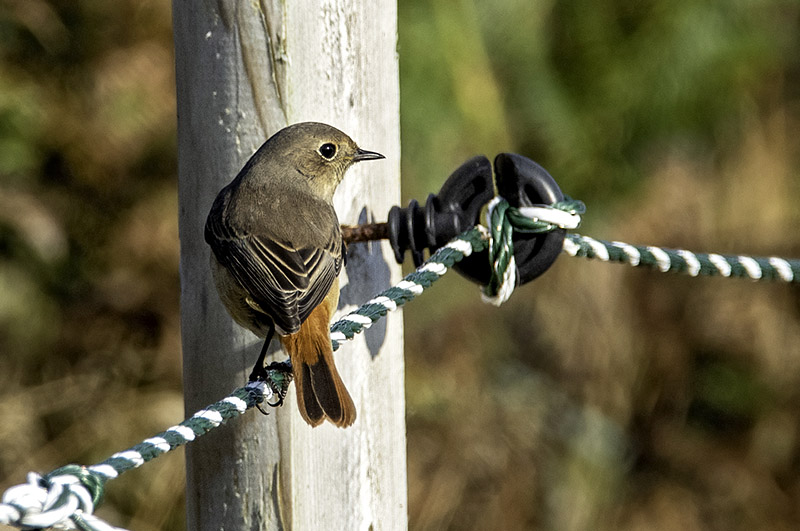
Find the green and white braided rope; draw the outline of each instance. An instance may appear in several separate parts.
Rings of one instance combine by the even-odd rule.
[[[89,466],[68,465],[43,476],[33,473],[29,474],[28,483],[12,487],[5,492],[0,505],[0,522],[22,528],[43,527],[57,527],[87,531],[125,531],[107,524],[91,514],[101,500],[105,482],[195,439],[275,395],[284,396],[290,379],[283,370],[268,370],[270,385],[261,381],[251,382],[233,392],[227,397],[196,413],[186,420],[124,451],[116,453],[101,463]],[[337,350],[341,342],[351,339],[374,322],[417,296],[445,273],[452,265],[473,252],[482,250],[489,239],[488,232],[482,227],[474,227],[438,250],[420,267],[401,281],[334,323],[330,329],[333,348]]]
[[[90,531],[125,531],[112,526],[93,516],[92,512],[102,498],[105,482],[191,441],[277,394],[284,396],[289,379],[282,370],[268,370],[271,385],[261,382],[251,382],[184,421],[124,451],[116,453],[101,463],[89,466],[68,465],[43,476],[31,472],[27,483],[7,489],[0,504],[0,522],[22,528],[41,527],[57,527]],[[420,294],[447,271],[452,265],[473,252],[482,250],[490,238],[484,227],[476,227],[466,232],[434,253],[423,265],[396,285],[388,289],[333,324],[331,330],[332,347],[337,350],[341,342],[351,339],[374,322]]]
[[[475,252],[479,252],[485,248],[490,238],[487,230],[481,226],[476,226],[455,238],[432,254],[422,265],[394,286],[386,290],[360,307],[344,316],[331,326],[331,338],[334,351],[338,349],[341,343],[352,338],[382,317],[419,295],[443,275],[457,262]]]
[[[490,202],[487,217],[491,230],[479,225],[467,230],[436,251],[422,265],[396,285],[383,292],[357,309],[344,316],[331,326],[331,338],[334,350],[338,349],[341,342],[351,339],[382,317],[416,297],[447,272],[455,263],[472,254],[488,248],[493,277],[490,286],[483,291],[484,300],[498,306],[508,299],[514,288],[515,268],[512,237],[515,230],[540,233],[560,228],[568,229],[577,227],[580,223],[580,215],[586,210],[582,202],[570,199],[551,205],[517,208],[511,207],[503,198],[496,198]]]
[[[179,424],[99,463],[91,466],[68,465],[43,476],[33,473],[28,475],[28,483],[9,488],[0,502],[0,522],[23,528],[51,527],[89,531],[124,531],[93,516],[92,511],[100,502],[106,481],[191,441],[277,394],[284,397],[290,379],[283,370],[268,370],[270,385],[263,382],[251,382]],[[479,225],[466,231],[431,255],[425,263],[398,283],[340,319],[331,326],[331,339],[334,350],[379,319],[419,295],[447,272],[456,262],[487,247],[494,278],[483,294],[485,300],[498,305],[508,298],[514,286],[513,231],[546,232],[556,228],[575,229],[585,208],[581,202],[569,199],[552,206],[512,208],[503,199],[495,199],[490,206],[488,220],[491,230]],[[576,234],[566,234],[563,246],[565,254],[633,265],[653,267],[663,272],[671,271],[696,276],[746,277],[755,280],[776,280],[795,283],[800,281],[800,260],[771,257],[757,257],[702,253],[598,240]]]
[[[0,522],[22,528],[46,528],[79,529],[85,531],[125,531],[104,522],[91,514],[102,499],[105,482],[189,442],[215,428],[229,419],[240,415],[264,400],[269,400],[273,395],[273,390],[263,382],[251,382],[247,386],[237,389],[227,397],[198,412],[184,421],[124,451],[116,453],[101,463],[89,466],[67,465],[42,476],[34,473],[29,474],[27,483],[8,488],[0,502]]]
[[[683,273],[693,277],[700,276],[717,276],[765,281],[774,280],[790,283],[800,282],[800,260],[775,257],[756,257],[741,255],[725,255],[713,253],[696,253],[691,251],[671,249],[653,246],[636,246],[621,242],[612,242],[600,240],[576,234],[567,234],[564,243],[564,252],[571,256],[593,258],[606,262],[615,262],[626,263],[632,266],[651,266],[662,272],[672,272]]]
[[[542,233],[559,228],[573,229],[578,227],[586,206],[580,201],[568,198],[556,204],[521,208],[510,207],[503,198],[495,198],[489,205],[487,217],[490,231],[479,225],[465,232],[434,253],[423,265],[396,285],[342,318],[331,327],[331,338],[335,351],[343,340],[351,339],[380,318],[419,295],[454,264],[472,253],[488,248],[493,275],[489,285],[483,289],[482,300],[499,306],[508,299],[514,288],[513,231]],[[683,273],[693,276],[704,275],[730,277],[745,277],[755,280],[778,280],[786,282],[800,282],[800,260],[771,257],[755,257],[701,253],[650,246],[636,246],[620,242],[609,242],[571,233],[566,235],[562,249],[567,255],[594,258],[608,262],[620,262],[635,266],[655,267],[658,271]]]

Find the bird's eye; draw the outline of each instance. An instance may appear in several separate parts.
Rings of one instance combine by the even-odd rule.
[[[320,146],[318,150],[321,155],[326,159],[331,160],[335,156],[337,149],[336,145],[329,143],[325,143]]]

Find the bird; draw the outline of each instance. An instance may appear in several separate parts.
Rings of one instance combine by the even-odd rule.
[[[327,420],[338,427],[351,426],[357,417],[355,405],[335,366],[329,330],[331,316],[338,306],[339,290],[338,276],[346,257],[346,249],[333,203],[334,192],[349,168],[357,162],[386,158],[379,153],[362,149],[345,133],[329,125],[316,122],[302,122],[283,128],[268,139],[252,156],[236,176],[215,198],[205,224],[204,236],[211,249],[211,271],[219,297],[234,321],[265,340],[249,380],[265,379],[264,360],[273,335],[277,334],[291,362],[299,413],[312,428]]]

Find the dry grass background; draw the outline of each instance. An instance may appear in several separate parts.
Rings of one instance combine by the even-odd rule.
[[[521,288],[501,310],[480,304],[476,287],[451,275],[406,309],[409,509],[412,529],[795,529],[800,523],[800,298],[796,287],[714,279],[699,280],[564,257],[541,279]],[[475,154],[515,150],[543,162],[567,192],[589,205],[582,232],[600,238],[702,250],[800,256],[800,59],[798,9],[794,3],[759,1],[713,5],[689,0],[596,6],[588,2],[464,2],[400,2],[404,196],[425,199],[461,161]],[[168,2],[6,0],[0,3],[0,489],[21,482],[28,470],[47,471],[69,462],[94,463],[182,419],[173,60]],[[183,528],[183,454],[178,451],[110,483],[100,516],[137,531]]]

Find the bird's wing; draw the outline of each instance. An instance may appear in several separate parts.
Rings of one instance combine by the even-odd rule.
[[[328,244],[323,247],[308,247],[296,248],[268,237],[237,233],[224,223],[223,216],[210,215],[205,230],[205,236],[219,262],[223,265],[248,293],[254,302],[286,333],[295,333],[311,312],[326,296],[341,268],[341,237],[337,234],[332,234]]]

